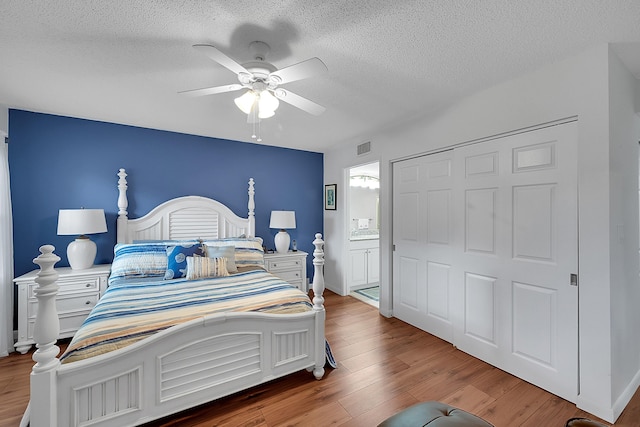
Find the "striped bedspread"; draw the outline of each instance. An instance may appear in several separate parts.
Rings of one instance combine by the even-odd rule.
[[[308,296],[294,286],[263,270],[259,269],[239,273],[228,276],[195,280],[177,279],[173,280],[151,279],[127,279],[113,282],[77,332],[61,358],[63,363],[68,363],[119,349],[172,326],[216,312],[258,312],[282,314],[298,313],[312,310],[312,305]]]

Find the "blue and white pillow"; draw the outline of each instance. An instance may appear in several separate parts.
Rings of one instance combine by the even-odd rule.
[[[112,264],[109,280],[109,284],[116,280],[120,279],[154,277],[161,277],[166,273],[167,263],[166,245],[162,244],[116,244],[114,248],[114,258]]]
[[[206,256],[202,243],[197,242],[195,243],[185,243],[173,246],[167,246],[166,250],[167,260],[167,268],[164,277],[165,280],[185,277],[187,273],[187,257],[201,257]]]

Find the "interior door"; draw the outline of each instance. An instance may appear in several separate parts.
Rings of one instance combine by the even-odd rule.
[[[393,252],[393,311],[395,316],[436,336],[449,341],[453,339],[451,266],[453,259],[452,213],[453,151],[407,160],[394,165],[393,222],[393,238],[395,250]]]
[[[452,174],[448,185],[439,186],[421,171],[425,164],[443,161],[440,154],[402,161],[394,165],[394,262],[393,266],[394,315],[450,342],[462,350],[575,403],[577,395],[578,361],[577,286],[571,285],[571,275],[577,273],[577,165],[576,160],[577,130],[575,123],[568,123],[458,148],[448,153]],[[448,339],[432,321],[434,311],[448,315],[439,317],[452,325],[452,337]],[[434,287],[440,297],[427,308],[426,302]],[[429,224],[433,224],[437,238],[428,235]],[[441,305],[439,310],[433,307],[436,302]]]

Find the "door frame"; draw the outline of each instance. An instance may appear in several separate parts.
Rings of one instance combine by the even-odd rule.
[[[342,186],[344,195],[341,199],[344,207],[342,215],[344,228],[343,232],[346,237],[343,242],[343,262],[345,266],[342,273],[342,291],[341,295],[345,296],[349,294],[349,275],[350,269],[349,264],[350,238],[350,210],[351,206],[350,189],[350,173],[352,169],[376,163],[378,164],[378,176],[380,183],[380,192],[382,192],[381,160],[377,158],[373,158],[368,161],[348,166],[343,169]],[[381,244],[382,231],[383,225],[382,218],[378,218],[380,233],[379,242]],[[380,270],[382,270],[382,256],[380,258]],[[379,285],[382,286],[382,278]],[[381,212],[378,213],[382,216]]]

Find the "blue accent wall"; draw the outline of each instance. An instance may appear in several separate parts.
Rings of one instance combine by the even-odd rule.
[[[32,262],[42,244],[53,244],[61,261],[55,266],[67,266],[66,247],[75,236],[56,236],[58,209],[89,208],[102,208],[106,213],[108,232],[89,236],[98,246],[96,263],[111,263],[116,237],[118,169],[125,168],[128,175],[129,218],[138,218],[160,203],[178,196],[199,195],[213,198],[228,206],[238,215],[247,217],[248,185],[249,178],[255,179],[256,235],[263,238],[267,248],[274,248],[274,236],[277,231],[268,228],[271,210],[292,210],[296,212],[297,228],[288,232],[301,250],[312,253],[314,234],[323,231],[323,154],[109,123],[17,110],[9,110],[9,160],[13,216],[15,275],[19,276],[38,267]],[[308,256],[308,275],[313,273],[312,256]]]

